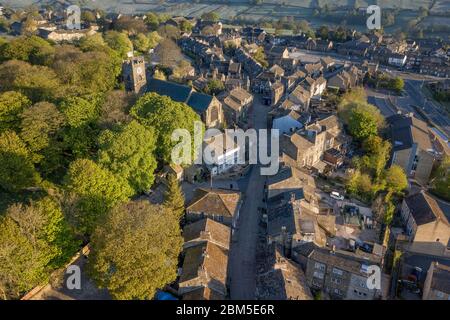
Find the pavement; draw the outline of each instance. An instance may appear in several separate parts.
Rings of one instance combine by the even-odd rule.
[[[230,292],[231,299],[236,300],[241,300],[246,299],[251,300],[255,300],[256,280],[256,250],[258,239],[258,228],[260,216],[258,208],[263,206],[264,192],[264,185],[267,177],[260,175],[260,165],[253,165],[246,179],[243,179],[242,187],[245,192],[245,197],[240,211],[240,215],[233,242],[231,244],[229,262]],[[254,104],[251,113],[253,127],[256,129],[262,129],[267,127],[267,112],[271,109],[261,104],[260,97],[256,95]]]

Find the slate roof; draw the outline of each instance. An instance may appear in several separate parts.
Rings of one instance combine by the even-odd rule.
[[[186,225],[183,230],[183,237],[185,242],[199,239],[213,242],[213,243],[217,244],[226,249],[229,249],[230,235],[231,233],[230,228],[225,225],[208,218],[206,218],[196,222]]]
[[[167,81],[152,78],[148,82],[148,92],[154,92],[160,95],[170,97],[173,101],[185,103],[189,106],[196,112],[201,115],[209,106],[214,98],[214,97],[206,94],[195,92],[191,87]]]
[[[200,245],[191,247],[184,250],[185,256],[182,267],[182,272],[180,276],[180,283],[194,279],[200,276],[199,271],[201,270],[205,270],[212,281],[220,282],[224,288],[225,286],[227,275],[228,255],[228,251],[208,241]]]
[[[379,265],[381,260],[380,258],[372,254],[367,254],[360,252],[360,254],[348,252],[347,251],[337,250],[333,253],[326,249],[320,248],[314,248],[307,258],[309,258],[315,261],[323,263],[329,266],[334,266],[345,271],[356,274],[364,276],[368,276],[369,275],[362,270],[362,265]]]
[[[187,103],[193,110],[200,114],[207,110],[213,99],[213,96],[212,96],[205,94],[196,92],[192,92],[192,93]]]
[[[183,293],[182,299],[185,300],[225,300],[225,296],[207,287],[201,287],[199,288],[191,291],[184,294]]]
[[[237,211],[241,197],[241,193],[236,191],[219,189],[206,189],[200,188],[196,190],[193,200],[192,200],[190,205],[186,209],[187,211],[194,212],[202,212],[206,214],[212,214],[233,217]]]
[[[268,198],[271,199],[279,198],[280,194],[284,198],[288,197],[289,198],[294,194],[296,199],[304,199],[305,193],[310,194],[315,189],[315,185],[314,178],[303,172],[295,168],[291,167],[285,167],[280,169],[278,173],[275,175],[268,177],[267,187],[268,191]]]
[[[429,137],[428,130],[426,123],[414,117],[405,116],[405,115],[396,114],[387,118],[387,122],[390,126],[391,130],[391,138],[393,146],[393,151],[403,150],[411,148],[414,143],[418,144],[419,148],[426,151],[434,148]]]
[[[426,193],[426,192],[422,191],[420,192],[409,196],[404,199],[417,225],[421,225],[429,223],[438,220],[442,220],[444,223],[449,224],[448,220],[442,211],[436,200]]]
[[[256,299],[261,300],[312,300],[313,297],[306,282],[305,276],[299,265],[283,257],[280,252],[276,249],[274,264],[270,271],[258,276],[257,277]]]
[[[157,94],[170,97],[174,101],[186,103],[188,100],[192,90],[190,87],[175,83],[152,78],[148,82],[148,91],[157,93]]]

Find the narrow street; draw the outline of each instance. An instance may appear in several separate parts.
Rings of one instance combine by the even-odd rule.
[[[266,177],[260,175],[260,165],[253,165],[248,178],[248,184],[244,190],[245,194],[245,199],[240,211],[240,216],[234,240],[231,245],[229,264],[230,284],[230,298],[239,300],[246,299],[252,300],[255,299],[256,280],[256,248],[258,232],[259,214],[258,208],[263,205],[264,187]],[[259,95],[255,95],[255,102],[251,113],[252,121],[252,126],[256,129],[265,129],[267,126],[267,112],[271,109],[261,104]]]

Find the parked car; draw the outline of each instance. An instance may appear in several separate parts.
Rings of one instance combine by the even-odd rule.
[[[334,191],[330,193],[330,197],[336,200],[340,200],[342,201],[344,200],[344,196],[339,194],[338,192]]]

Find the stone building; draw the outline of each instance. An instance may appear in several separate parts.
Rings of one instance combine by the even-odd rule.
[[[434,252],[438,255],[450,245],[450,225],[446,216],[436,200],[424,191],[420,192],[406,197],[403,201],[401,211],[401,215],[406,231],[408,239],[411,244],[410,250],[417,251],[421,251]]]
[[[122,69],[122,76],[125,86],[126,91],[133,92],[139,94],[143,94],[146,90],[147,81],[146,74],[146,67],[144,57],[134,57],[124,62]]]

